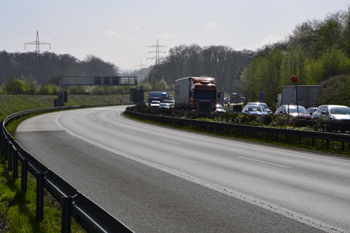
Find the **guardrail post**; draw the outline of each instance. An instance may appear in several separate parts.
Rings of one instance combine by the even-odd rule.
[[[43,212],[44,206],[43,202],[45,201],[43,199],[44,195],[44,173],[41,172],[37,174],[37,175],[36,200],[36,219],[40,221],[44,220],[43,219]]]
[[[12,170],[12,165],[13,157],[12,159],[13,150],[13,146],[11,142],[9,142],[8,151],[8,169],[9,171]]]
[[[62,197],[62,206],[61,225],[61,233],[70,233],[71,231],[71,224],[72,208],[73,198],[71,197]]]
[[[28,161],[27,159],[23,159],[22,161],[21,174],[21,190],[22,192],[26,192],[27,190],[27,179],[28,165]]]
[[[13,158],[13,178],[16,179],[18,178],[18,151],[15,147],[14,149]]]
[[[4,143],[4,149],[3,147],[4,150],[2,152],[5,160],[7,160],[8,156],[8,154],[7,156],[8,152],[9,142],[6,138],[5,136]]]

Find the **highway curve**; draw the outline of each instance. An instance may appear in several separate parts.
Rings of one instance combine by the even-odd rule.
[[[296,150],[280,148],[265,145],[198,134],[146,124],[125,118],[122,113],[126,106],[119,106],[66,111],[51,113],[30,118],[19,125],[16,134],[16,139],[24,149],[135,232],[324,232],[349,232],[350,228],[350,159]]]

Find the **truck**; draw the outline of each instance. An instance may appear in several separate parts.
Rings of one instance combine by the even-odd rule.
[[[167,100],[172,100],[172,96],[167,94],[167,92],[149,92],[148,105],[149,107],[152,101],[156,101],[163,102]]]
[[[152,101],[161,101],[162,97],[162,93],[158,92],[149,92],[148,105],[149,107]]]
[[[199,111],[216,111],[217,98],[220,98],[220,92],[217,92],[217,90],[215,82],[215,78],[209,77],[187,77],[175,80],[175,109],[183,109]]]
[[[285,86],[281,88],[281,94],[278,94],[277,98],[276,109],[280,106],[282,105],[291,104],[295,105],[297,104],[305,107],[306,108],[313,107],[317,107],[318,105],[318,101],[319,89],[318,85],[297,85],[293,86]]]

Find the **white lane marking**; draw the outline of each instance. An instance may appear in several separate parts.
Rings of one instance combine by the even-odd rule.
[[[253,159],[247,157],[237,156],[239,158],[252,161],[266,164],[270,165],[277,166],[285,168],[291,168],[291,167],[279,164],[267,162],[265,161]]]
[[[169,140],[164,139],[160,139],[163,141],[172,143],[180,145],[183,143],[181,143]]]
[[[111,125],[107,125],[112,128],[115,126]]]
[[[78,138],[101,148],[143,164],[163,171],[181,178],[189,181],[217,191],[224,194],[238,199],[273,212],[310,226],[324,231],[330,233],[340,233],[338,232],[350,233],[350,231],[341,228],[330,224],[305,215],[282,207],[268,202],[240,192],[234,190],[229,188],[218,185],[178,171],[172,169],[164,166],[147,161],[121,151],[111,148],[99,143],[78,135],[69,130],[60,124],[57,117],[55,121],[58,126],[64,130],[69,134]]]
[[[135,134],[136,132],[128,130],[125,131]]]

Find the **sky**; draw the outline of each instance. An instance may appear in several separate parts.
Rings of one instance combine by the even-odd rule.
[[[245,49],[255,50],[265,45],[283,40],[291,34],[297,25],[309,20],[324,20],[327,15],[342,10],[347,10],[350,4],[350,0],[211,0],[111,0],[0,0],[0,51],[25,53],[36,51],[35,41],[38,32],[40,42],[49,44],[40,44],[40,52],[46,51],[58,54],[69,54],[82,61],[89,55],[93,55],[116,65],[121,72],[148,67],[155,64],[157,40],[159,45],[160,57],[164,57],[168,55],[171,48],[182,45],[188,45],[196,44],[202,47],[209,46],[227,46],[237,51]]]

